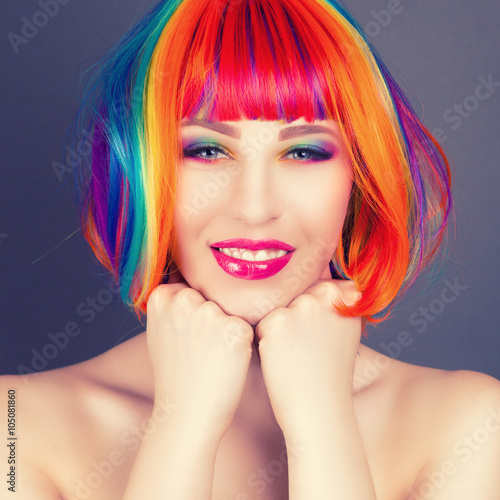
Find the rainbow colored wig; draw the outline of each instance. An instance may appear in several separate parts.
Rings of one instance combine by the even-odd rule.
[[[452,206],[449,165],[438,143],[425,128],[370,43],[350,14],[336,0],[162,0],[102,58],[86,93],[79,114],[94,146],[90,163],[75,171],[79,216],[84,235],[99,261],[111,272],[118,283],[122,300],[141,318],[152,290],[165,280],[175,236],[173,223],[176,189],[176,168],[182,153],[179,138],[179,122],[185,117],[216,121],[251,119],[293,121],[304,116],[306,121],[333,119],[338,122],[354,169],[354,187],[341,239],[331,262],[342,277],[352,279],[364,296],[354,307],[338,307],[343,315],[360,316],[373,323],[386,318],[394,302],[439,253]]]

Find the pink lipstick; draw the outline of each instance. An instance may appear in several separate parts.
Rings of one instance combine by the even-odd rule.
[[[219,266],[227,273],[232,276],[240,279],[253,280],[265,279],[275,275],[285,267],[289,261],[295,248],[281,241],[272,239],[252,240],[242,238],[226,240],[214,243],[210,245],[213,254]]]

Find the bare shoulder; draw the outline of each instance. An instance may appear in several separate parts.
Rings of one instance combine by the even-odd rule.
[[[449,392],[450,401],[455,404],[457,408],[461,407],[465,415],[473,417],[478,410],[494,407],[498,410],[500,405],[500,381],[489,375],[473,371],[465,370],[458,370],[450,372],[446,370],[442,376],[444,385]]]
[[[439,430],[439,436],[451,435],[468,427],[476,425],[482,421],[496,418],[500,429],[500,381],[489,375],[471,370],[456,370],[452,371],[415,365],[396,360],[390,359],[387,376],[383,377],[390,388],[391,397],[396,401],[403,412],[407,412],[415,416],[414,422],[421,422],[432,427],[426,427],[428,432],[433,428]]]
[[[500,381],[489,375],[471,370],[459,370],[451,371],[413,365],[404,363],[404,370],[405,375],[401,380],[400,391],[405,392],[414,399],[415,403],[426,407],[426,411],[437,412],[436,419],[446,419],[446,425],[451,430],[455,424],[458,428],[471,422],[476,422],[478,418],[489,415],[493,411],[500,411]]]
[[[437,413],[437,418],[442,421],[443,433],[443,442],[448,445],[453,445],[455,451],[459,451],[461,442],[466,443],[471,439],[472,449],[476,447],[473,443],[475,442],[482,447],[488,443],[500,451],[500,408],[500,381],[489,375],[473,371],[465,370],[449,371],[439,370],[437,375],[431,376],[424,383],[428,390],[431,401],[435,402]]]
[[[115,449],[124,429],[134,426],[147,413],[148,405],[137,391],[126,383],[120,385],[120,371],[116,368],[120,366],[132,375],[129,363],[123,361],[131,347],[123,347],[114,349],[90,360],[74,365],[39,373],[35,375],[5,375],[0,377],[0,389],[4,403],[0,419],[0,425],[12,433],[12,457],[14,469],[16,493],[21,500],[28,498],[52,499],[61,497],[62,492],[70,490],[72,486],[69,482],[79,475],[85,477],[85,467],[107,452],[107,447]],[[2,462],[7,463],[9,455]],[[4,497],[0,490],[0,500]]]
[[[408,494],[408,500],[418,500],[422,498],[444,499],[453,498],[457,500],[474,498],[478,500],[491,500],[499,498],[500,478],[492,464],[500,464],[500,381],[489,375],[469,370],[450,371],[417,366],[398,362],[398,370],[402,375],[399,379],[396,393],[399,397],[401,417],[412,423],[406,427],[406,431],[414,433],[418,438],[420,454],[418,472]]]

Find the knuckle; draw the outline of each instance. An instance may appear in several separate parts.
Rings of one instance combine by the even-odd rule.
[[[241,326],[242,326],[242,319],[238,317],[234,316],[227,316],[226,321],[226,326],[231,329],[236,329]]]
[[[337,284],[332,281],[323,281],[317,285],[316,290],[321,294],[327,295],[329,294],[333,294],[337,292],[338,288]]]
[[[362,297],[362,293],[358,290],[354,281],[349,280],[349,281],[345,280],[342,284],[340,291],[341,298],[344,299],[347,304],[351,304],[356,302]]]
[[[148,312],[160,310],[165,303],[169,294],[168,285],[164,284],[163,285],[159,285],[153,289],[148,298],[146,307]]]
[[[304,293],[296,298],[297,299],[294,299],[291,305],[294,307],[301,307],[307,308],[312,306],[316,303],[317,299],[313,295],[308,293]]]
[[[338,299],[341,294],[341,292],[337,283],[333,281],[329,281],[327,282],[323,282],[317,285],[315,289],[315,293],[318,298],[321,298],[329,302]]]
[[[275,309],[261,320],[257,326],[260,330],[265,329],[278,329],[286,322],[288,313],[287,308],[283,307],[280,307]]]
[[[351,280],[344,280],[342,284],[343,289],[348,293],[353,293],[357,291],[357,288],[355,282]]]
[[[200,304],[198,310],[203,314],[210,316],[216,316],[219,312],[220,314],[221,310],[219,306],[213,301],[208,300]]]
[[[228,316],[226,320],[226,328],[229,333],[235,335],[243,340],[250,340],[253,336],[253,330],[251,326],[247,322],[241,318],[233,316]]]
[[[185,287],[176,292],[172,299],[172,303],[175,307],[184,308],[189,307],[195,304],[197,299],[199,300],[200,294],[195,290],[189,287]]]

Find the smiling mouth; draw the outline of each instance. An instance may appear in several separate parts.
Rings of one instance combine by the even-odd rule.
[[[279,258],[284,256],[290,252],[285,250],[279,249],[267,249],[253,250],[245,248],[228,247],[224,248],[214,248],[218,251],[230,257],[250,262],[263,262]]]
[[[247,280],[259,280],[268,278],[273,276],[283,269],[291,259],[294,252],[295,248],[281,241],[272,239],[252,240],[241,238],[237,239],[226,240],[212,244],[211,247],[212,253],[219,267],[226,273],[235,278]]]

